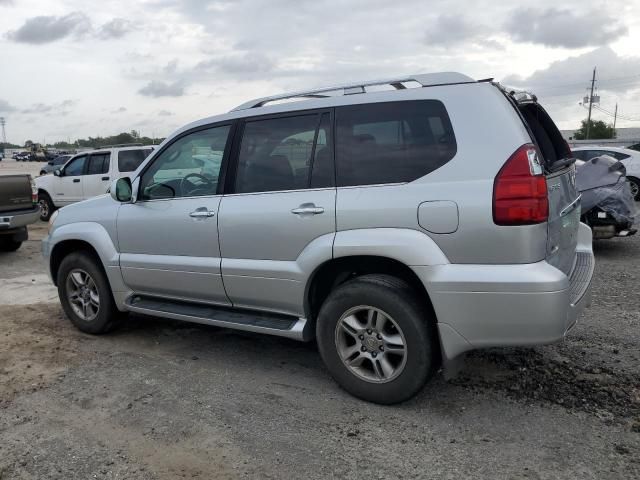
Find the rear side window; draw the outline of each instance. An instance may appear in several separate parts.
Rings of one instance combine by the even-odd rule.
[[[454,132],[444,105],[439,101],[431,100],[382,103],[341,107],[336,109],[336,161],[338,186],[348,186],[408,182],[421,177],[444,165],[455,156],[457,148]]]
[[[238,158],[238,169],[236,177],[235,193],[243,193],[294,190],[333,186],[333,157],[330,138],[330,120],[328,112],[323,114],[312,114],[248,121],[245,125]]]
[[[141,149],[137,150],[126,150],[118,152],[118,170],[121,172],[128,172],[135,171],[149,154],[151,153],[152,149]]]
[[[110,153],[104,153],[102,154],[94,154],[89,157],[89,161],[86,175],[104,174],[109,172],[109,163]]]
[[[567,144],[554,122],[545,110],[538,103],[524,103],[517,105],[540,150],[546,165],[550,168],[557,161],[570,157],[571,153]]]

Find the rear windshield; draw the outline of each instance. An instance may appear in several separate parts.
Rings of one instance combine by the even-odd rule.
[[[546,111],[539,104],[532,102],[518,104],[518,108],[524,119],[536,143],[539,148],[547,168],[552,169],[555,163],[561,160],[571,157],[571,152],[566,142],[553,121]]]
[[[127,150],[118,152],[118,170],[121,172],[128,172],[135,171],[149,154],[153,151],[150,147],[149,149]]]

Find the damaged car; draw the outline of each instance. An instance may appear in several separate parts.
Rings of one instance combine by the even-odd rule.
[[[625,166],[618,160],[608,155],[602,155],[586,161],[576,160],[576,186],[581,194],[581,221],[591,227],[594,239],[607,239],[615,237],[623,237],[635,234],[638,229],[632,228],[638,212],[634,200],[629,181],[627,180]]]

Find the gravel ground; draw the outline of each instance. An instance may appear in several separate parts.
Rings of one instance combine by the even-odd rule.
[[[399,406],[385,407],[364,403],[339,390],[324,370],[314,345],[203,326],[135,316],[114,333],[96,338],[78,332],[66,320],[52,290],[39,276],[45,272],[38,248],[46,227],[42,223],[31,229],[31,238],[18,252],[0,255],[0,440],[0,479],[92,479],[257,478],[640,479],[640,309],[639,280],[640,236],[597,243],[593,304],[563,344],[532,349],[497,349],[470,354],[459,377],[447,382],[439,376],[416,398]],[[17,300],[16,291],[33,293],[35,304]]]

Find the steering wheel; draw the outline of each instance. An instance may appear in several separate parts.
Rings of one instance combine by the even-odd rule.
[[[187,196],[192,193],[199,190],[203,189],[204,186],[213,186],[212,181],[208,178],[198,173],[188,173],[180,182],[180,191],[183,196]],[[185,183],[189,177],[194,177],[198,178],[203,181],[205,185],[201,186],[196,186],[190,190],[186,192],[185,189]]]

